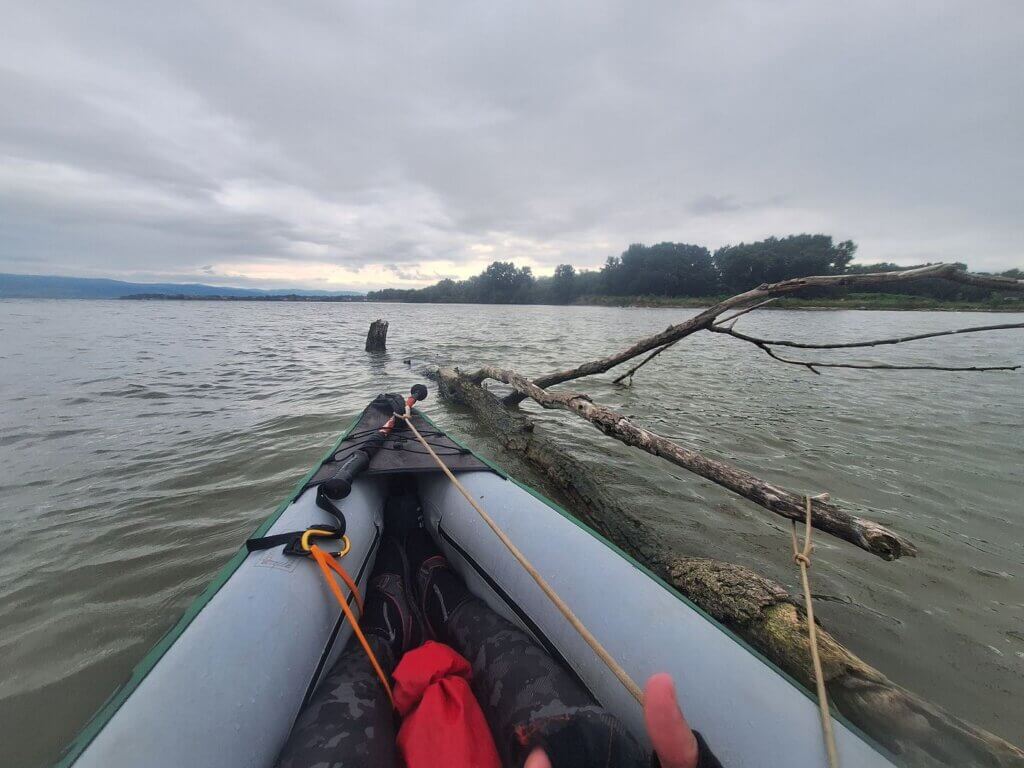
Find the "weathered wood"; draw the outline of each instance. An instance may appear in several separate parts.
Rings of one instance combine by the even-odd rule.
[[[441,396],[465,406],[509,451],[513,451],[541,476],[547,489],[575,514],[629,554],[640,560],[689,600],[731,630],[809,689],[814,685],[807,638],[806,617],[783,587],[743,567],[708,559],[678,556],[660,544],[660,537],[608,492],[600,477],[539,432],[524,413],[504,407],[500,399],[453,369],[436,370]],[[819,630],[819,644],[830,700],[840,713],[912,768],[933,768],[937,766],[973,766],[1001,768],[1024,766],[1024,752],[996,736],[958,718],[897,685],[850,652],[824,630]]]
[[[851,342],[823,343],[800,342],[791,340],[781,340],[767,339],[751,336],[738,331],[733,328],[717,324],[709,329],[715,332],[730,335],[742,340],[752,343],[803,349],[845,349],[891,345],[939,337],[1000,330],[1015,330],[1024,329],[1024,323],[1006,323],[1000,324],[962,328],[889,338]]]
[[[648,337],[617,353],[570,368],[536,377],[532,381],[543,388],[574,379],[605,372],[622,363],[652,350],[663,347],[710,326],[726,311],[758,302],[770,297],[781,296],[807,288],[819,287],[847,288],[868,285],[908,283],[925,278],[941,278],[972,285],[1014,292],[1024,292],[1024,280],[967,273],[955,264],[936,264],[914,269],[891,272],[811,276],[762,285],[749,291],[728,298],[704,310],[683,322],[669,327],[660,333]],[[522,401],[525,396],[517,391],[505,398],[506,403],[511,405]]]
[[[488,378],[509,384],[518,392],[534,400],[543,407],[568,410],[577,414],[609,436],[659,457],[709,480],[775,513],[792,520],[802,521],[805,517],[803,496],[760,479],[723,461],[711,458],[633,423],[623,415],[591,401],[587,395],[571,392],[552,392],[538,386],[516,372],[487,365],[469,377],[477,384]],[[911,542],[877,523],[846,512],[834,503],[816,500],[813,504],[813,524],[815,528],[847,541],[886,560],[893,560],[905,555],[914,556],[918,551]]]
[[[374,352],[381,351],[386,351],[386,340],[389,322],[382,319],[377,319],[371,323],[369,329],[366,340],[365,350]]]
[[[771,347],[776,346],[805,349],[846,349],[898,344],[925,339],[960,334],[1024,328],[1024,323],[990,325],[890,338],[856,342],[826,344],[764,339],[738,332],[733,327],[717,323],[708,327],[709,331],[728,335],[755,345],[773,359],[783,363],[805,367],[817,374],[817,368],[835,368],[881,370],[922,370],[958,372],[1016,371],[1022,365],[972,366],[907,365],[881,363],[845,363],[808,360],[795,360],[783,357]]]
[[[652,352],[639,363],[631,368],[623,374],[614,379],[614,383],[621,383],[627,379],[631,380],[633,376],[637,371],[656,357],[675,345],[680,339],[676,340],[656,349]],[[718,325],[735,320],[741,316],[761,307],[775,300],[775,296],[760,302],[737,312],[727,317],[720,320],[716,320],[714,325],[708,327],[713,330]]]

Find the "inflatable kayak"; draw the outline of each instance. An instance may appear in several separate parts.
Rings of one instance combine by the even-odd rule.
[[[352,636],[352,629],[312,561],[302,555],[300,536],[311,528],[344,541],[342,565],[364,591],[383,532],[383,507],[392,483],[414,477],[427,529],[469,587],[493,609],[526,631],[645,743],[641,707],[525,571],[418,442],[400,424],[384,436],[396,396],[382,396],[358,416],[321,461],[261,525],[66,749],[60,766],[115,768],[144,765],[153,768],[225,768],[273,765],[297,717]],[[684,712],[726,766],[822,766],[826,763],[817,704],[798,684],[644,568],[552,502],[460,444],[415,409],[411,420],[439,457],[632,678],[642,682],[655,672],[669,672],[675,678]],[[841,718],[832,719],[841,763],[848,766],[890,766],[888,754]],[[340,544],[320,539],[326,549]],[[351,604],[352,590],[341,587]]]

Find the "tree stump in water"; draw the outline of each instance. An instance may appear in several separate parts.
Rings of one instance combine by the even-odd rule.
[[[379,318],[371,323],[366,340],[365,351],[372,352],[386,351],[386,339],[389,322]]]

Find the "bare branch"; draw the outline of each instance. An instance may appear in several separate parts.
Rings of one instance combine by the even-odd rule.
[[[614,383],[620,383],[627,379],[631,380],[634,374],[651,360],[676,344],[678,339],[657,349],[649,355],[637,365],[631,368],[625,373],[614,379]],[[775,297],[773,297],[737,312],[730,316],[719,321],[718,324],[724,324],[775,300]]]
[[[614,383],[620,383],[627,379],[631,379],[636,372],[654,358],[676,344],[679,340],[677,340],[658,348],[651,353],[639,363],[631,368],[625,373],[614,379]]]
[[[937,264],[914,269],[879,273],[832,275],[802,277],[771,284],[765,284],[717,303],[685,321],[669,327],[660,333],[641,340],[624,350],[600,359],[588,362],[573,368],[547,374],[533,380],[542,388],[581,377],[602,373],[632,358],[681,339],[707,327],[726,311],[771,297],[795,292],[808,287],[842,287],[911,282],[925,277],[936,278],[947,277],[960,270],[956,264]],[[517,392],[507,396],[505,403],[510,404],[520,403],[524,396]],[[1010,283],[1020,283],[1018,290],[1024,290],[1024,281],[1004,280]]]
[[[776,300],[777,297],[772,297],[737,312],[723,319],[716,321],[715,325],[723,325],[731,321],[734,321],[743,315],[744,315]]]
[[[567,369],[537,377],[534,382],[540,386],[545,387],[582,377],[602,373],[628,360],[660,347],[666,346],[707,327],[716,322],[717,317],[726,311],[771,297],[789,294],[810,287],[833,287],[848,288],[869,285],[908,283],[925,278],[947,279],[966,284],[1014,292],[1024,292],[1024,280],[966,273],[957,264],[936,264],[913,269],[876,273],[810,276],[763,285],[719,302],[685,321],[669,327],[660,333],[643,339],[620,352]],[[522,401],[525,395],[515,392],[505,398],[505,404],[512,405]]]
[[[724,333],[752,343],[806,349],[843,349],[897,344],[931,338],[953,335],[1000,330],[1017,329],[1024,329],[1024,323],[1014,323],[983,326],[977,326],[952,330],[932,332],[908,336],[855,342],[818,344],[785,340],[772,340],[755,337],[736,331],[732,327],[726,328],[722,327],[726,320],[711,326],[708,330],[715,332]]]
[[[712,326],[707,329],[713,332],[722,333],[750,343],[758,347],[770,357],[782,363],[806,367],[813,373],[821,375],[817,368],[836,368],[878,370],[929,370],[953,372],[1017,371],[1022,365],[1002,366],[960,366],[900,365],[881,363],[844,363],[795,360],[783,357],[772,349],[771,345],[818,349],[825,349],[872,346],[883,344],[893,344],[923,338],[950,335],[958,333],[1004,328],[1024,327],[1024,324],[1008,324],[1001,326],[981,327],[959,331],[939,332],[904,338],[846,344],[820,345],[772,341],[750,336],[734,330],[730,327]]]
[[[1000,276],[971,273],[960,269],[956,269],[942,277],[952,281],[974,286],[1009,292],[1024,292],[1024,279],[1019,279]]]
[[[538,386],[514,371],[485,365],[471,378],[475,382],[489,378],[509,384],[519,393],[534,400],[543,407],[568,410],[576,413],[607,435],[659,457],[709,480],[748,499],[773,512],[789,519],[804,520],[804,500],[802,495],[780,488],[717,459],[713,459],[633,423],[623,415],[592,402],[588,395],[571,392],[551,392]],[[822,501],[813,501],[813,519],[814,527],[850,542],[886,560],[892,560],[904,555],[914,556],[918,550],[912,543],[875,522],[852,515],[834,504]]]

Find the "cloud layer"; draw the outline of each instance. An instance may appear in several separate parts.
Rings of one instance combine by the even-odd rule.
[[[719,245],[792,232],[821,231],[859,242],[861,261],[962,260],[981,270],[1024,265],[1024,65],[1024,7],[1017,2],[917,4],[788,2],[592,3],[187,3],[159,6],[134,2],[43,4],[10,2],[3,7],[5,33],[0,58],[0,271],[343,288],[414,285],[475,272],[497,257],[549,272],[559,261],[594,267],[632,243],[674,240]]]

